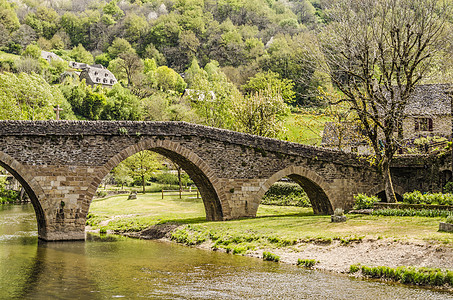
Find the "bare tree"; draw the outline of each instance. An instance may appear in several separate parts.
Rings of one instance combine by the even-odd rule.
[[[405,107],[414,90],[431,66],[434,53],[446,45],[444,32],[448,23],[447,19],[451,14],[451,2],[439,0],[339,0],[330,8],[329,15],[331,21],[320,36],[320,45],[323,55],[324,66],[331,77],[332,81],[341,92],[342,96],[338,102],[346,102],[357,117],[375,153],[375,165],[382,174],[385,185],[385,194],[389,202],[396,202],[390,171],[390,164],[403,139],[402,124],[405,117]]]

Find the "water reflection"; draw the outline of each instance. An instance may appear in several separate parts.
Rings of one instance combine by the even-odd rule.
[[[346,277],[305,270],[292,266],[261,261],[261,260],[212,252],[159,242],[128,239],[124,237],[88,235],[86,242],[41,243],[37,241],[36,233],[36,222],[28,220],[23,209],[0,209],[0,299],[101,299],[123,297],[130,299],[142,298],[163,299],[370,299],[453,299],[453,295],[449,293],[352,279]],[[33,210],[29,210],[29,217],[34,218]],[[27,229],[24,223],[32,226]]]

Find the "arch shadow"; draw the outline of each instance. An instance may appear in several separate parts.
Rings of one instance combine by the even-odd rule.
[[[387,198],[385,194],[385,186],[382,184],[371,189],[365,194],[369,195],[373,195],[377,196],[380,200],[382,202],[388,203],[386,202],[388,202]],[[402,201],[403,199],[402,195],[405,193],[404,189],[401,187],[397,185],[394,185],[395,197],[396,195],[397,201]]]
[[[206,219],[212,221],[225,220],[224,211],[229,209],[228,204],[226,200],[222,189],[219,184],[220,182],[213,171],[198,155],[177,143],[165,140],[146,140],[130,146],[124,149],[116,155],[111,158],[101,169],[101,174],[95,178],[87,192],[86,203],[86,210],[85,215],[87,214],[93,197],[103,178],[115,167],[121,162],[127,158],[141,151],[147,150],[155,152],[164,156],[170,159],[179,165],[190,177],[198,188],[200,192],[204,205],[206,214]]]
[[[313,171],[302,167],[296,167],[292,166],[279,171],[269,178],[262,186],[257,195],[258,202],[260,202],[264,195],[270,187],[273,184],[284,177],[288,177],[302,187],[306,193],[311,203],[314,213],[319,215],[324,214],[333,214],[333,206],[330,200],[328,184],[317,174]]]
[[[38,225],[38,237],[42,239],[46,236],[47,232],[46,219],[43,209],[41,205],[40,199],[45,199],[45,194],[40,185],[36,181],[29,170],[16,160],[7,154],[0,151],[0,166],[4,168],[17,179],[25,190],[29,197],[33,206],[35,212]]]

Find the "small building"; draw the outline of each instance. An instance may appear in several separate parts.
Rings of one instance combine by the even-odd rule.
[[[84,68],[83,68],[79,78],[82,79],[80,80],[85,79],[86,80],[86,84],[92,86],[97,85],[101,85],[104,87],[112,87],[115,83],[116,85],[117,81],[114,75],[107,69],[102,67],[102,68],[98,67],[90,66],[89,65]]]
[[[83,70],[84,69],[88,66],[90,66],[85,63],[81,63],[72,61],[69,61],[68,64],[70,68]]]
[[[54,53],[53,52],[41,51],[41,58],[45,59],[49,63],[51,63],[52,60],[60,61],[64,61],[63,59]]]
[[[416,86],[405,108],[405,117],[402,124],[403,130],[403,138],[409,145],[416,139],[423,137],[438,137],[451,138],[452,132],[452,121],[451,108],[453,84],[426,84]],[[335,149],[339,149],[340,144],[341,150],[348,152],[356,152],[362,154],[368,154],[372,151],[361,134],[361,130],[358,126],[351,123],[346,123],[340,124],[327,122],[325,126],[322,139],[321,146]]]

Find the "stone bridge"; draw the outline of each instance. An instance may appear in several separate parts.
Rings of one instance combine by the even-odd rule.
[[[384,190],[380,178],[365,160],[353,155],[330,150],[181,122],[36,121],[0,121],[0,164],[16,177],[26,190],[32,201],[37,217],[39,238],[50,241],[59,240],[84,240],[86,218],[91,202],[102,179],[124,159],[142,150],[151,150],[169,158],[181,166],[188,174],[200,190],[208,220],[225,220],[255,216],[262,197],[272,184],[284,177],[288,177],[300,184],[307,193],[316,214],[329,214],[336,208],[351,208],[354,195],[358,193],[376,194]],[[435,189],[439,180],[435,175],[440,171],[425,159],[406,158],[399,161],[392,169],[397,193],[402,193],[416,188],[422,190]]]

